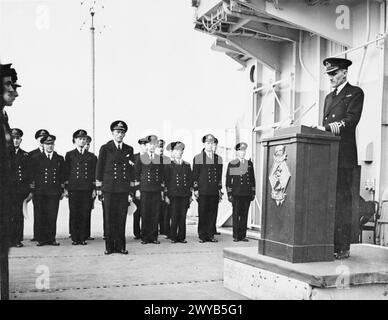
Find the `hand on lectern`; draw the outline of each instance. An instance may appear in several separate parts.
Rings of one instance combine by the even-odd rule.
[[[326,130],[324,126],[317,126],[313,125],[312,128],[318,129],[322,131],[326,131]]]

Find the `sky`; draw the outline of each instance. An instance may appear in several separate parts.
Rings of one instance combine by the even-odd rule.
[[[191,156],[200,151],[202,135],[213,132],[223,144],[224,129],[233,127],[237,118],[241,115],[240,104],[247,96],[246,73],[239,71],[240,65],[222,53],[209,49],[216,38],[194,30],[194,11],[189,0],[147,1],[121,0],[97,1],[96,30],[96,149],[112,138],[109,127],[114,120],[123,120],[130,126],[125,141],[137,149],[137,139],[153,132],[168,142],[182,139],[187,145],[187,153]],[[89,12],[86,4],[81,6],[80,0],[0,0],[0,59],[2,63],[12,62],[18,73],[20,82],[23,86],[19,91],[20,95],[13,107],[7,109],[12,127],[20,127],[25,133],[22,147],[27,150],[35,149],[34,132],[44,127],[57,137],[56,149],[61,155],[72,149],[72,133],[81,127],[92,134],[92,110],[91,41]]]

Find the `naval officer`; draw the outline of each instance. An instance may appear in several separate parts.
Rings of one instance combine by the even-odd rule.
[[[30,152],[29,155],[31,160],[33,160],[35,156],[38,156],[44,153],[43,143],[42,145],[41,140],[41,139],[49,135],[49,131],[45,129],[40,129],[38,130],[37,130],[34,137],[38,145],[38,147]],[[33,207],[33,215],[34,219],[33,224],[33,236],[31,240],[29,241],[36,241],[36,234],[38,233],[37,229],[37,225],[36,221],[39,214],[37,211],[38,210],[38,206],[36,204],[35,198],[32,199]]]
[[[91,213],[94,208],[94,204],[96,197],[96,191],[94,190],[92,194],[92,197],[90,202],[89,209],[87,224],[86,228],[87,240],[96,240],[92,237],[91,236]],[[86,143],[84,148],[86,152],[87,151],[90,152],[90,145],[92,141],[92,140],[91,136],[87,135],[86,138]],[[97,156],[93,153],[91,152],[95,159],[95,162],[97,162]]]
[[[195,156],[193,160],[193,181],[194,195],[198,202],[198,234],[200,243],[209,242],[218,242],[214,237],[214,223],[217,212],[218,204],[222,195],[222,175],[223,161],[221,157],[214,153],[213,147],[215,138],[213,134],[207,134],[202,139],[204,147],[201,153]]]
[[[23,247],[23,234],[24,226],[23,203],[26,199],[27,202],[32,199],[31,187],[32,179],[32,166],[29,154],[20,147],[23,135],[23,130],[16,128],[12,128],[11,133],[15,149],[14,177],[16,189],[16,202],[11,219],[11,245],[18,247]]]
[[[166,236],[166,240],[170,238],[171,213],[169,204],[167,204],[164,197],[162,197],[161,205],[160,209],[159,218],[158,225],[159,223],[159,234],[164,235]],[[165,169],[170,163],[171,165],[171,158],[165,155],[164,152],[165,142],[163,139],[159,139],[157,143],[157,147],[155,151],[155,154],[161,156],[162,158],[162,162]]]
[[[135,197],[134,202],[136,206],[136,210],[133,214],[133,229],[134,239],[136,240],[140,240],[141,238],[141,205],[140,200]],[[146,153],[147,152],[146,145],[147,140],[146,138],[142,138],[138,140],[140,151],[134,155],[135,163],[139,160],[140,156]],[[140,184],[139,182],[135,182],[134,192],[135,194],[138,189],[139,191]]]
[[[350,60],[341,58],[328,58],[323,61],[333,91],[326,96],[324,105],[323,125],[316,128],[331,132],[340,137],[339,148],[337,178],[335,220],[334,225],[334,250],[335,258],[340,259],[348,258],[350,254],[351,228],[352,212],[352,195],[351,191],[353,180],[353,172],[358,163],[355,131],[361,117],[364,99],[364,93],[362,89],[356,86],[351,85],[347,80],[348,68],[352,63]]]
[[[36,212],[37,234],[35,235],[38,242],[37,246],[50,245],[59,246],[59,244],[56,240],[56,227],[59,204],[64,195],[64,161],[63,157],[55,152],[54,148],[56,137],[52,135],[48,135],[41,139],[44,149],[43,153],[35,156],[32,160],[33,189],[33,195],[35,200]]]
[[[165,187],[166,201],[169,205],[171,212],[171,219],[170,238],[172,243],[187,243],[186,238],[186,217],[187,211],[190,205],[193,188],[192,177],[192,172],[190,164],[182,159],[182,157],[185,147],[184,143],[177,141],[170,144],[167,149],[171,150],[173,154],[173,159],[170,165],[165,166]]]
[[[128,202],[132,201],[133,184],[134,176],[134,158],[133,147],[122,142],[128,129],[128,125],[123,121],[119,120],[111,124],[110,129],[112,133],[113,139],[100,148],[96,171],[96,187],[99,198],[103,200],[104,209],[106,254],[108,255],[114,253],[129,254],[126,249],[125,232]]]
[[[255,197],[255,180],[254,169],[252,161],[245,159],[247,144],[243,142],[237,144],[235,147],[237,158],[229,162],[226,175],[226,187],[228,196],[228,200],[232,203],[233,209],[233,241],[249,241],[246,237],[248,213],[251,201],[253,201]]]
[[[213,231],[214,235],[220,235],[221,233],[217,231],[217,226],[216,228],[219,205],[217,205],[216,212],[213,223]],[[215,136],[214,140],[213,149],[213,153],[215,154],[217,153],[218,145],[218,140]],[[220,192],[220,196],[219,203],[222,199],[223,194],[221,190]]]
[[[141,232],[142,244],[146,244],[150,243],[159,244],[158,237],[158,222],[160,211],[160,204],[164,187],[164,171],[163,158],[155,153],[158,141],[158,138],[154,135],[149,135],[146,139],[146,144],[147,152],[138,158],[135,166],[136,170],[136,180],[140,185],[139,190],[136,191],[136,197],[141,201],[141,211],[142,217]]]
[[[87,245],[86,241],[89,236],[90,228],[90,215],[91,203],[95,189],[95,173],[97,157],[85,149],[87,134],[86,130],[80,129],[73,133],[73,142],[76,148],[66,153],[65,160],[65,189],[67,190],[69,201],[69,212],[70,232],[72,239],[74,245]]]

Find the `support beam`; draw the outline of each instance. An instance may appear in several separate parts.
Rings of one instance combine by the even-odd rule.
[[[234,36],[228,36],[227,39],[229,43],[245,54],[259,61],[270,68],[278,70],[280,66],[279,49],[280,49],[279,44],[275,42],[252,38],[251,39]]]
[[[239,50],[233,46],[232,45],[228,45],[225,41],[220,39],[216,39],[216,40],[211,47],[212,50],[220,52],[224,52],[224,53],[228,52],[230,53],[243,55],[244,53]]]
[[[195,15],[196,19],[199,19],[205,15],[210,11],[214,10],[217,7],[221,5],[223,1],[221,0],[201,0],[195,12]]]
[[[250,19],[246,18],[242,19],[240,19],[236,24],[231,26],[230,31],[233,32],[237,31],[238,30],[242,27],[246,25],[249,21],[250,23]]]
[[[277,38],[280,39],[291,41],[298,41],[299,34],[298,30],[279,26],[260,23],[256,21],[250,21],[249,23],[244,26],[244,28],[245,28],[259,32],[263,34],[272,36]]]
[[[329,2],[324,5],[309,6],[305,1],[292,1],[280,0],[278,1],[280,8],[276,8],[273,3],[265,0],[250,0],[248,5],[259,13],[267,15],[270,18],[274,18],[295,26],[300,29],[315,33],[323,37],[338,43],[349,47],[353,47],[353,39],[352,28],[346,29],[338,29],[336,22],[340,14],[335,12],[339,4],[335,2]],[[353,3],[349,1],[346,3],[350,10]]]

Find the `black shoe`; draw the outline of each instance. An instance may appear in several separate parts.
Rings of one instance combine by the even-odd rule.
[[[37,245],[39,247],[43,246],[47,243],[42,242],[38,242]]]
[[[141,244],[147,244],[149,243],[145,241],[141,241]]]
[[[208,241],[209,242],[213,242],[214,243],[218,242],[218,240],[213,238]]]
[[[156,240],[154,240],[150,243],[156,244],[160,244],[160,241]]]
[[[180,240],[177,242],[183,243],[187,243],[187,241],[185,240]]]
[[[123,249],[118,252],[118,253],[126,255],[128,254],[128,250]]]
[[[75,241],[74,242],[73,240],[72,245],[79,245],[79,242]]]
[[[239,240],[235,238],[234,237],[233,242],[238,242]]]
[[[20,242],[15,245],[17,248],[20,248],[24,246],[22,242]]]
[[[106,250],[104,253],[105,255],[109,255],[113,253],[114,252],[110,250]]]
[[[220,232],[216,232],[213,234],[217,235],[221,235],[221,233]]]
[[[335,259],[341,260],[344,259],[348,259],[350,256],[350,251],[348,250],[342,250],[344,251],[340,251],[339,253],[336,253]]]
[[[201,239],[200,238],[199,243],[205,243],[206,241]]]
[[[31,242],[35,242],[38,241],[34,238],[30,239]]]
[[[83,241],[79,243],[79,244],[84,246],[88,244],[87,243],[86,241]]]
[[[57,241],[54,241],[47,243],[52,246],[60,246],[60,243],[56,242]]]
[[[180,241],[175,240],[171,240],[171,244],[172,242],[173,244],[178,242]]]
[[[102,239],[105,240],[106,240],[106,237],[104,235]]]
[[[96,239],[92,237],[88,237],[86,240],[92,241]]]
[[[134,240],[140,240],[142,238],[140,236],[136,236],[135,235]]]
[[[250,241],[246,238],[242,239],[241,241],[245,242],[249,242]]]
[[[170,236],[166,236],[165,239],[171,239]]]

